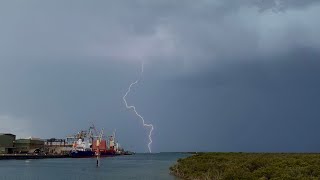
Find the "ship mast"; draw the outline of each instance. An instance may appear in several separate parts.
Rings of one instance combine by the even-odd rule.
[[[96,144],[97,148],[96,153],[97,160],[96,165],[98,168],[100,165],[100,144],[103,137],[103,130],[105,129],[102,128],[99,135],[97,141],[96,139]]]

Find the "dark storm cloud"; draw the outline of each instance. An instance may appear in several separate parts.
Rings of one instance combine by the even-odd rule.
[[[26,1],[0,1],[0,131],[14,131],[21,136],[35,135],[45,137],[57,136],[63,137],[84,127],[92,121],[106,128],[109,134],[115,127],[119,132],[119,138],[122,143],[136,151],[146,151],[147,134],[132,114],[125,109],[121,99],[127,87],[138,75],[140,65],[137,61],[146,61],[145,73],[142,83],[133,89],[133,93],[128,98],[129,102],[135,104],[148,122],[152,122],[155,126],[153,147],[155,151],[211,150],[222,151],[283,151],[316,150],[320,146],[313,137],[317,137],[319,97],[320,84],[316,81],[319,76],[320,23],[319,18],[320,4],[315,0],[218,0],[180,1],[176,0],[96,1],[40,1],[34,0]]]
[[[260,0],[256,2],[256,4],[260,9],[262,11],[270,9],[274,10],[275,12],[280,11],[285,11],[285,10],[290,8],[294,8],[298,9],[307,7],[320,2],[316,0],[307,0],[303,1],[299,0]]]
[[[63,55],[83,55],[112,57],[118,59],[146,61],[154,59],[170,60],[175,59],[183,59],[187,68],[200,65],[205,66],[211,62],[228,58],[244,58],[249,54],[272,53],[286,50],[292,46],[302,46],[309,45],[315,48],[319,48],[319,38],[315,37],[320,29],[319,23],[312,20],[319,10],[319,4],[314,1],[298,1],[292,0],[264,1],[253,0],[227,1],[218,0],[212,1],[203,0],[199,1],[165,1],[98,1],[89,3],[84,1],[30,1],[26,2],[14,1],[2,2],[0,16],[1,24],[0,36],[2,40],[0,44],[2,55],[17,55],[17,54],[34,56]],[[275,13],[269,9],[277,8],[277,6],[284,6],[287,11],[280,13]],[[296,29],[293,37],[286,35],[293,33],[291,29]]]
[[[217,151],[286,151],[297,152],[310,151],[315,152],[319,151],[320,144],[314,141],[315,137],[319,136],[315,129],[320,125],[319,120],[320,116],[318,109],[320,102],[320,81],[319,83],[320,71],[319,52],[308,49],[296,49],[295,52],[291,52],[280,56],[273,56],[273,61],[266,60],[262,61],[251,60],[230,64],[219,64],[217,68],[212,68],[210,72],[190,76],[180,77],[174,81],[170,81],[168,87],[175,87],[185,94],[181,103],[184,107],[180,107],[175,104],[171,105],[179,112],[176,116],[184,117],[182,109],[194,112],[189,116],[202,128],[197,130],[197,134],[202,137],[209,136],[208,138],[200,138],[197,140],[199,147],[205,147],[210,146]],[[196,127],[192,122],[181,121],[185,127]]]

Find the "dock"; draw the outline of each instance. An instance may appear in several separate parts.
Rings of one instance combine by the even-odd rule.
[[[41,159],[58,158],[70,158],[70,156],[68,155],[45,155],[29,154],[0,154],[0,160],[8,160],[12,159],[17,160],[34,159]]]

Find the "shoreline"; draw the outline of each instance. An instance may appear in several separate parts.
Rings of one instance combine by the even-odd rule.
[[[222,179],[220,180],[229,179],[302,179],[320,179],[320,153],[236,153],[198,153],[183,159],[178,159],[176,163],[170,167],[170,173],[175,176],[182,179]]]

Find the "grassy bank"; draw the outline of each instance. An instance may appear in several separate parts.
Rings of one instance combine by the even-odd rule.
[[[320,154],[301,154],[279,153],[200,153],[184,159],[179,159],[178,162],[174,166],[170,167],[171,173],[183,179],[228,179],[226,180],[235,179],[244,179],[248,180],[253,179],[262,179],[260,180],[269,179],[320,179]]]

